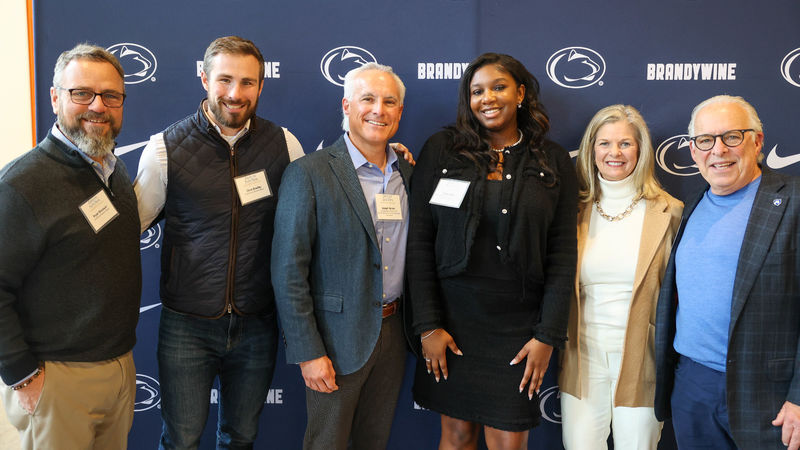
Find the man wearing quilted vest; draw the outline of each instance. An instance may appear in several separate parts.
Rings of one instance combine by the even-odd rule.
[[[220,388],[217,448],[251,448],[258,432],[258,420],[273,376],[278,338],[274,297],[270,277],[270,258],[277,194],[283,172],[290,161],[304,155],[299,142],[288,130],[255,115],[265,71],[263,55],[251,41],[235,36],[218,38],[206,49],[200,81],[208,94],[194,113],[152,136],[142,154],[134,186],[138,200],[142,232],[163,217],[165,221],[160,288],[162,307],[159,330],[158,357],[163,426],[159,449],[197,449],[208,417],[210,391],[215,378],[219,376]]]

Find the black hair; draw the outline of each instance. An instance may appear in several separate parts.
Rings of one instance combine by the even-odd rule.
[[[455,135],[454,151],[472,161],[479,166],[494,168],[499,157],[491,150],[488,131],[483,127],[475,116],[470,106],[471,91],[470,86],[475,72],[484,66],[492,64],[499,70],[510,75],[517,84],[525,86],[525,94],[517,113],[517,126],[523,134],[522,140],[523,148],[532,151],[541,170],[554,174],[547,163],[547,157],[541,149],[545,135],[550,127],[549,117],[539,99],[539,83],[521,62],[509,55],[494,53],[484,53],[471,62],[464,72],[459,87],[457,117],[455,125],[448,127]],[[546,177],[551,180],[555,177]]]

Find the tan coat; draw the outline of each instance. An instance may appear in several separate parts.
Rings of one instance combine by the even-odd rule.
[[[654,199],[647,201],[640,246],[633,287],[633,298],[630,306],[624,343],[622,361],[615,394],[614,407],[652,407],[654,402],[655,384],[655,368],[654,339],[656,304],[663,275],[669,259],[672,243],[680,221],[683,204],[663,191]],[[582,321],[580,304],[579,279],[583,254],[590,221],[593,203],[580,203],[579,208],[577,233],[578,249],[577,271],[571,303],[568,330],[568,340],[562,353],[559,380],[560,390],[581,399],[581,389],[585,384],[585,372],[581,362],[579,325]]]

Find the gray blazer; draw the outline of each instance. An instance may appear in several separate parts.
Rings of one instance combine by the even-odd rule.
[[[762,166],[762,177],[748,222],[739,256],[734,285],[729,332],[726,371],[727,402],[730,428],[739,448],[776,448],[780,445],[781,429],[770,425],[785,401],[800,404],[800,289],[800,250],[800,178],[781,175]],[[702,197],[701,193],[686,204],[681,223],[661,288],[657,309],[655,343],[657,374],[655,412],[660,421],[670,417],[670,398],[674,382],[674,373],[678,356],[673,347],[675,332],[675,317],[678,301],[675,280],[675,254],[687,220]]]
[[[382,322],[382,287],[381,256],[370,212],[343,137],[332,145],[298,159],[288,166],[282,178],[276,215],[271,263],[272,279],[277,306],[285,338],[287,363],[299,363],[326,355],[330,358],[337,373],[343,375],[355,372],[365,364],[377,342]],[[399,157],[400,172],[407,189],[411,166]]]

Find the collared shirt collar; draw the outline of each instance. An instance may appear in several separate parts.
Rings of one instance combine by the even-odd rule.
[[[348,133],[344,132],[344,139],[349,153],[356,169],[366,164],[370,164],[364,156],[355,146],[350,139]],[[387,170],[390,172],[397,167],[398,158],[394,151],[391,151],[388,144],[385,151],[387,156]]]
[[[108,179],[113,172],[116,164],[117,158],[112,152],[104,156],[102,165],[93,159],[85,153],[78,147],[61,131],[55,122],[51,130],[52,136],[65,144],[70,148],[74,150],[91,166],[104,182],[107,186],[108,182]]]
[[[203,102],[202,110],[211,125],[215,128],[222,138],[228,142],[231,147],[249,130],[251,119],[248,119],[243,128],[236,134],[232,136],[225,135],[217,124],[212,116],[208,110],[208,102],[207,100]]]

